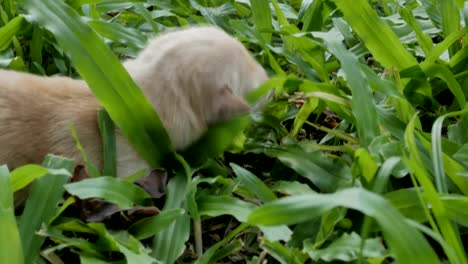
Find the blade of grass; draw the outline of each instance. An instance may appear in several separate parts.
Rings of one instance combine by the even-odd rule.
[[[180,209],[173,209],[165,210],[156,216],[150,217],[145,218],[135,223],[128,229],[131,234],[135,237],[140,240],[148,238],[156,234],[160,231],[166,228],[176,220],[176,218],[184,214],[184,210],[179,208]]]
[[[416,35],[416,37],[420,46],[425,54],[427,56],[431,50],[433,45],[431,38],[422,31],[421,27],[418,23],[411,10],[409,7],[403,7],[399,9],[399,13],[402,18],[413,30]]]
[[[25,263],[32,263],[38,255],[41,246],[45,238],[36,234],[43,223],[48,223],[56,213],[58,203],[62,198],[64,191],[63,185],[67,182],[75,161],[59,157],[48,155],[42,164],[44,167],[54,169],[66,169],[69,174],[67,175],[60,174],[56,175],[49,174],[35,181],[33,185],[23,213],[19,222],[20,232],[25,258]]]
[[[0,184],[1,188],[0,197],[0,245],[0,263],[23,263],[23,252],[19,233],[14,213],[13,196],[13,190],[8,169],[5,164],[4,166],[0,166]]]
[[[448,37],[452,33],[459,31],[460,27],[460,14],[458,9],[454,0],[437,0],[438,6],[440,13],[442,21],[442,30],[444,37]],[[454,55],[459,49],[456,45],[452,45],[449,50],[450,57]]]
[[[177,217],[168,228],[161,230],[153,240],[153,250],[151,255],[164,263],[175,263],[176,259],[182,254],[185,248],[185,244],[189,238],[190,232],[190,217],[185,213],[182,215]],[[186,162],[178,156],[183,168],[177,171],[175,177],[170,180],[167,187],[167,198],[164,207],[163,212],[166,210],[177,209],[183,207],[188,190],[188,185],[191,179],[192,175],[191,169]]]
[[[100,109],[98,113],[98,126],[100,131],[103,148],[103,166],[102,175],[107,176],[117,176],[116,142],[114,130],[115,130],[115,126],[105,109]]]
[[[0,51],[4,50],[8,47],[11,42],[12,38],[23,30],[24,30],[27,25],[28,25],[24,17],[20,16],[17,16],[10,21],[4,26],[0,28]]]

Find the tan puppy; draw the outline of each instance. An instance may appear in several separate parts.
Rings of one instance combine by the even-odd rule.
[[[202,136],[210,125],[243,112],[248,111],[249,107],[241,97],[246,93],[268,79],[264,70],[249,54],[242,44],[219,29],[212,27],[192,27],[164,34],[154,39],[135,59],[126,61],[124,65],[132,77],[141,88],[158,113],[166,129],[175,148],[179,150],[187,147]],[[63,77],[41,77],[30,74],[4,70],[0,71],[0,164],[7,164],[12,168],[28,163],[40,163],[46,154],[51,153],[72,158],[81,163],[81,156],[70,133],[70,124],[74,123],[79,138],[91,161],[101,167],[102,148],[97,122],[97,112],[99,105],[84,81]],[[148,164],[140,158],[122,135],[116,130],[118,176],[126,176],[142,168],[148,168]]]

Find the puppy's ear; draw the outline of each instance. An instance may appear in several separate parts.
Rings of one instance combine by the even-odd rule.
[[[227,120],[228,119],[235,116],[246,113],[250,110],[250,106],[244,101],[244,99],[238,96],[234,95],[228,87],[226,87],[220,91],[218,96],[214,102],[214,113],[211,123],[214,123]]]

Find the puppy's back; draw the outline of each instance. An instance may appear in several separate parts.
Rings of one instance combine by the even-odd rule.
[[[40,163],[45,155],[49,153],[66,156],[81,161],[81,156],[76,148],[69,128],[72,123],[76,124],[76,128],[79,138],[94,160],[100,160],[99,156],[94,153],[100,153],[100,143],[96,120],[98,104],[84,82],[64,77],[41,77],[30,74],[0,69],[0,132],[0,164],[7,164],[11,168],[28,163]]]

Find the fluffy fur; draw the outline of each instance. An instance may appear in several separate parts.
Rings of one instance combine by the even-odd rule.
[[[136,58],[125,62],[124,66],[159,114],[175,148],[179,150],[187,147],[202,136],[211,124],[247,111],[249,107],[241,97],[266,80],[267,76],[264,70],[249,54],[242,44],[219,29],[212,27],[193,27],[163,34],[152,40],[149,44]],[[75,125],[78,136],[92,162],[101,166],[102,147],[97,122],[97,112],[99,105],[84,81],[63,77],[42,77],[29,74],[0,69],[0,163],[6,163],[11,168],[28,163],[39,163],[47,153],[66,156],[81,162],[81,155],[77,149],[69,129],[71,122]],[[119,176],[126,176],[142,168],[148,168],[147,163],[139,157],[123,136],[117,131],[117,159]]]

